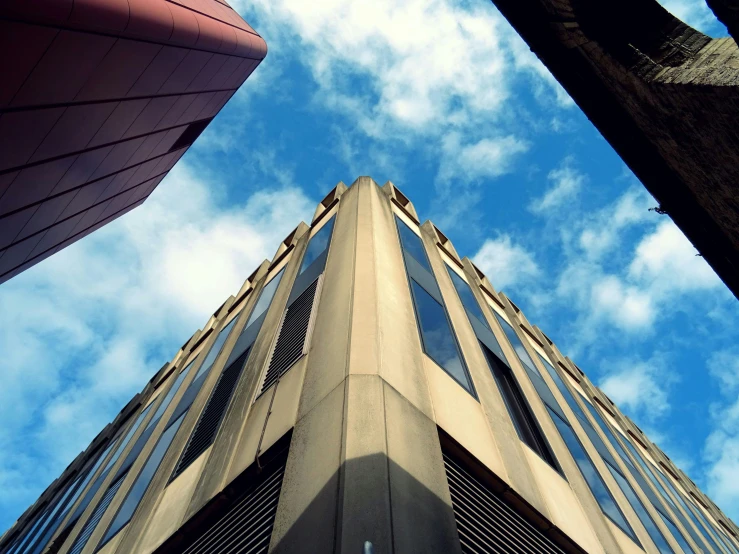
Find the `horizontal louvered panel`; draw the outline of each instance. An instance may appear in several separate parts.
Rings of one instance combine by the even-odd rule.
[[[115,496],[127,474],[123,474],[109,488],[92,514],[73,544],[69,551],[69,554],[80,554],[86,545],[91,535],[105,512]]]
[[[468,553],[563,554],[563,550],[532,525],[481,481],[444,451],[444,460],[462,551]]]
[[[234,501],[229,508],[188,546],[183,550],[183,554],[252,554],[267,553],[274,524],[285,467],[284,462],[270,470],[265,471],[243,496]]]
[[[179,475],[211,445],[214,441],[223,418],[237,384],[250,350],[248,349],[227,368],[221,374],[180,458],[171,478],[173,480]]]
[[[279,334],[264,380],[262,391],[266,390],[302,356],[309,327],[311,314],[318,285],[317,279],[287,308]]]

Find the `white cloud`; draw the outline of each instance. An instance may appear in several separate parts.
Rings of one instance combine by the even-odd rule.
[[[519,244],[514,244],[509,235],[501,235],[495,239],[487,239],[473,258],[474,262],[489,278],[494,287],[498,290],[534,280],[540,276],[540,270],[532,254]]]
[[[637,360],[623,360],[602,365],[603,375],[598,385],[611,399],[617,405],[639,419],[651,422],[664,416],[670,409],[670,404],[668,400],[668,388],[676,380],[666,369],[664,362],[656,356],[647,361]]]
[[[459,133],[454,132],[448,135],[442,139],[442,155],[438,178],[444,182],[457,178],[465,180],[473,180],[481,178],[494,178],[511,171],[513,160],[528,149],[527,143],[511,135],[495,138],[486,138],[474,143],[463,143]]]
[[[722,397],[712,408],[712,418],[713,430],[706,439],[703,455],[706,464],[705,471],[707,483],[707,494],[731,517],[735,519],[739,516],[739,461],[739,400],[737,396],[739,392],[739,349],[733,348],[716,352],[709,358],[707,365],[710,375],[717,380]]]
[[[443,153],[437,180],[490,178],[503,174],[524,148],[520,121],[511,116],[511,95],[517,82],[536,88],[538,100],[550,107],[570,107],[572,103],[558,84],[491,3],[461,3],[444,0],[329,0],[319,3],[291,2],[287,0],[258,0],[254,2],[236,2],[234,6],[252,20],[270,45],[269,63],[278,64],[296,51],[315,81],[314,104],[346,117],[352,132],[361,134],[366,138],[382,140],[387,150],[397,156],[398,146],[421,146],[433,160]],[[472,158],[470,168],[456,160],[464,156]],[[342,137],[343,144],[354,142]]]
[[[573,157],[567,157],[562,162],[559,167],[550,171],[547,178],[553,185],[542,197],[533,201],[528,208],[535,213],[540,213],[561,207],[566,203],[570,202],[576,198],[586,180],[586,176],[573,167]]]
[[[595,313],[603,316],[622,329],[630,331],[642,329],[651,325],[655,316],[655,311],[651,297],[645,292],[636,287],[626,285],[619,279],[612,275],[606,275],[594,281],[591,286],[592,299],[591,306]]]
[[[693,246],[671,220],[663,220],[652,233],[644,237],[637,247],[628,271],[631,278],[647,287],[657,296],[663,296],[673,292],[685,292],[695,290],[710,289],[723,286],[713,270],[697,253]]]
[[[611,205],[601,210],[593,217],[587,219],[579,235],[578,245],[589,258],[599,258],[623,242],[623,234],[632,228],[654,220],[654,215],[647,210],[657,204],[640,184],[630,188]]]
[[[272,256],[278,244],[300,220],[311,216],[313,205],[298,188],[266,188],[252,195],[243,206],[228,207],[219,197],[219,181],[210,173],[196,172],[185,162],[180,162],[144,205],[4,284],[0,292],[0,317],[2,321],[0,373],[4,380],[0,392],[0,490],[0,511],[8,521],[21,506],[30,504],[46,482],[50,482],[144,384],[229,295],[237,292],[244,280],[262,260]]]

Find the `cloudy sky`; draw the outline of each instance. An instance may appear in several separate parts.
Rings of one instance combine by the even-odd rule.
[[[310,3],[285,0],[239,0],[231,3],[267,39],[269,56],[143,206],[0,287],[0,377],[0,530],[7,528],[178,348],[275,248],[299,220],[311,217],[314,205],[340,180],[350,184],[358,175],[370,175],[381,184],[390,179],[414,201],[422,219],[431,218],[452,240],[460,254],[472,256],[498,289],[504,291],[732,517],[739,516],[739,315],[736,301],[668,217],[649,211],[656,203],[489,2],[482,0],[324,0]],[[701,0],[663,0],[672,12],[712,36],[726,35]]]

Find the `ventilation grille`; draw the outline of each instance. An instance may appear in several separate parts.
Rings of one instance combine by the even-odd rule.
[[[178,476],[213,443],[248,356],[250,349],[248,349],[222,372],[202,412],[171,478],[172,481]]]
[[[110,486],[98,505],[93,512],[75,541],[73,545],[68,552],[68,554],[79,554],[85,547],[91,535],[121,486],[124,479],[127,474],[123,474]]]
[[[301,293],[287,309],[269,365],[261,391],[263,392],[276,382],[279,376],[285,373],[303,354],[306,339],[308,332],[312,309],[318,286],[318,278]]]
[[[484,484],[450,456],[447,452],[443,452],[444,460],[461,546],[464,553],[480,553],[565,554],[562,550],[503,501]]]
[[[266,471],[259,477],[259,481],[251,486],[247,493],[234,502],[228,509],[187,547],[181,553],[186,554],[253,554],[266,553],[268,550],[275,519],[285,467],[283,462],[270,471]]]

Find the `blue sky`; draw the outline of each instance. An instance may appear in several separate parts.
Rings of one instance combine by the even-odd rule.
[[[498,289],[505,292],[734,519],[739,512],[739,346],[738,303],[668,218],[647,210],[656,203],[488,1],[404,0],[293,2],[286,0],[242,0],[232,3],[267,40],[269,56],[143,206],[0,287],[0,377],[0,530],[8,527],[178,348],[276,247],[340,179],[349,185],[358,175],[370,175],[381,184],[390,179],[413,200],[422,219],[431,218],[453,241],[460,254],[472,256]],[[666,6],[688,22],[714,36],[726,34],[701,0],[664,0]]]

